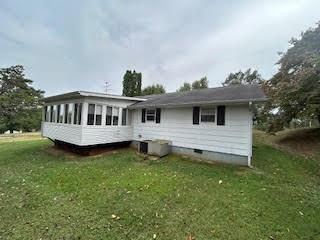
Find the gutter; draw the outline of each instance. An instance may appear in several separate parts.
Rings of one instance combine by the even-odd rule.
[[[270,98],[261,98],[257,99],[246,99],[230,100],[218,101],[220,100],[214,101],[204,101],[187,103],[173,104],[174,103],[164,104],[142,104],[136,103],[127,107],[130,109],[135,109],[148,108],[163,107],[170,108],[177,107],[194,106],[198,106],[212,104],[228,104],[226,103],[235,104],[239,104],[252,102],[253,103],[261,102],[265,102]]]

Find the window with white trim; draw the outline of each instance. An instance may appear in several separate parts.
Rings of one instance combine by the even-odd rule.
[[[68,104],[67,119],[67,123],[70,124],[72,123],[72,114],[74,106],[74,105],[75,104],[72,103]]]
[[[202,107],[201,110],[201,122],[215,122],[215,107]]]
[[[64,104],[64,123],[67,124],[68,119],[69,105],[70,104]]]
[[[106,112],[106,125],[111,125],[112,123],[112,107],[108,106],[107,105]]]
[[[88,114],[87,121],[87,125],[94,125],[94,121],[95,109],[95,104],[88,104]]]
[[[57,105],[53,105],[53,117],[52,118],[53,122],[55,122],[56,124],[57,120]]]
[[[127,125],[127,110],[128,109],[124,108],[122,110],[122,125],[125,126]]]
[[[95,115],[96,113],[95,118],[95,124],[97,125],[101,125],[102,119],[102,105],[96,105],[96,110]]]
[[[43,121],[46,122],[48,121],[48,106],[44,106],[43,113]]]
[[[113,125],[118,125],[119,117],[119,108],[118,107],[114,107],[113,110]]]
[[[146,112],[146,120],[149,121],[155,121],[155,111],[156,113],[155,109],[147,109]]]
[[[56,122],[63,123],[64,109],[64,104],[60,104],[62,105],[58,105],[58,110],[59,114],[58,117],[58,121]]]
[[[82,103],[75,103],[74,106],[74,111],[73,124],[80,125],[81,125],[81,121],[82,107]]]

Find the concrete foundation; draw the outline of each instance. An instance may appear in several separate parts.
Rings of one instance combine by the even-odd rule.
[[[202,150],[198,149],[198,150],[188,148],[173,146],[171,146],[171,151],[176,154],[190,156],[207,162],[210,161],[237,165],[248,166],[248,157],[239,155],[224,153]],[[136,141],[131,141],[131,146],[138,149],[139,143],[140,142]]]

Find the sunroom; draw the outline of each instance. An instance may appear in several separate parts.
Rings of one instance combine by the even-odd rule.
[[[133,136],[132,117],[132,110],[128,110],[128,106],[136,102],[145,100],[137,98],[131,98],[120,96],[101,94],[79,91],[51,97],[45,98],[45,104],[43,112],[42,135],[49,138],[54,141],[64,142],[80,146],[86,146],[113,143],[131,141]]]

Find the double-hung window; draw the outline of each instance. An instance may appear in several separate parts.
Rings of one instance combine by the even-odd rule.
[[[113,125],[118,125],[119,117],[119,108],[118,107],[114,107],[113,110]]]
[[[147,109],[146,112],[146,120],[149,121],[154,121],[155,119],[155,109]]]
[[[67,124],[68,122],[68,116],[69,108],[69,104],[65,104],[64,115],[64,123]]]
[[[48,121],[48,116],[47,112],[48,110],[48,106],[44,106],[43,113],[43,118],[44,116],[43,121],[46,122]]]
[[[128,109],[124,108],[122,110],[122,124],[120,124],[124,126],[127,125],[127,110]]]
[[[88,107],[88,114],[87,125],[94,125],[94,121],[95,109],[95,104],[89,104]]]
[[[73,111],[74,105],[75,104],[71,103],[67,106],[70,106],[68,108],[67,119],[67,123],[70,124],[72,123],[72,113]]]
[[[63,123],[64,109],[65,105],[63,104],[62,104],[58,106],[60,110],[59,111],[59,117],[58,115],[59,119],[59,123]]]
[[[81,125],[81,121],[82,107],[82,103],[75,103],[74,106],[74,112],[73,123],[77,125]]]
[[[215,108],[213,107],[203,107],[205,108],[201,108],[201,122],[215,122]]]
[[[97,125],[101,125],[102,119],[102,105],[96,105],[96,109],[95,124]]]
[[[112,123],[112,107],[108,106],[107,105],[106,114],[106,125],[111,125]]]

